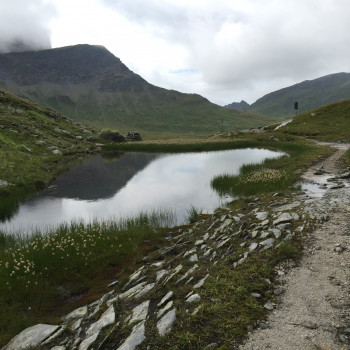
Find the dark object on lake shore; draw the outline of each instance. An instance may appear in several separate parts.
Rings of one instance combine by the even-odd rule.
[[[106,140],[121,143],[119,142],[124,142],[126,141],[124,136],[122,135],[117,131],[107,130],[105,130],[101,132],[99,136],[100,138]]]
[[[128,131],[128,132],[125,138],[126,138],[126,141],[142,141],[142,139],[140,133],[136,131]]]

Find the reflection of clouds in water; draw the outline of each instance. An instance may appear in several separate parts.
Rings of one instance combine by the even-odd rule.
[[[222,200],[210,187],[210,181],[214,176],[225,173],[238,174],[240,168],[243,164],[260,162],[267,158],[280,156],[282,153],[256,149],[237,150],[217,152],[168,155],[157,158],[141,171],[137,173],[111,198],[98,201],[82,201],[71,199],[52,198],[48,197],[35,199],[21,206],[18,213],[8,225],[9,229],[28,227],[28,221],[31,227],[36,226],[46,227],[50,225],[57,225],[58,223],[81,219],[87,221],[98,218],[103,219],[133,215],[143,211],[151,211],[155,209],[174,209],[180,222],[186,217],[187,211],[192,205],[205,211],[211,211],[220,205]],[[5,227],[0,224],[0,229]]]

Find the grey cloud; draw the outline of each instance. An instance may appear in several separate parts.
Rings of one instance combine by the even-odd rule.
[[[12,0],[8,1],[0,1],[0,53],[18,51],[37,50],[51,48],[49,25],[49,21],[53,16],[55,11],[52,5],[46,3],[42,0]]]
[[[161,1],[153,0],[101,0],[132,21],[145,26],[145,30],[150,30],[159,37],[182,46],[186,49],[190,57],[189,66],[199,71],[205,83],[213,92],[246,90],[250,92],[250,101],[272,90],[267,87],[274,87],[281,83],[293,83],[340,71],[350,71],[350,27],[349,23],[350,7],[348,0],[295,0],[287,2],[276,0],[219,0],[203,0],[199,3],[165,0]],[[218,93],[212,94],[217,102],[224,98],[217,98]]]

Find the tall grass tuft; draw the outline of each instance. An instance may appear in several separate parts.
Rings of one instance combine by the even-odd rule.
[[[199,218],[203,211],[196,208],[194,206],[190,206],[192,207],[188,210],[187,211],[188,216],[187,217],[187,222],[190,224],[197,222]]]

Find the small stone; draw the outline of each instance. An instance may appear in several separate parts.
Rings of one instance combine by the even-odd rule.
[[[301,323],[301,327],[302,326],[309,329],[317,329],[318,327],[318,325],[312,322],[308,321],[305,321]]]
[[[270,234],[270,232],[266,231],[265,231],[261,233],[260,239],[264,239],[267,238]]]
[[[198,283],[193,286],[194,289],[198,289],[198,288],[202,287],[205,281],[209,276],[209,274],[208,274],[203,278],[198,282]]]
[[[270,221],[268,220],[263,220],[265,221],[261,222],[261,226],[264,227],[268,225]]]
[[[276,220],[273,221],[273,225],[276,226],[280,224],[289,222],[293,220],[293,218],[290,213],[285,212],[280,215],[279,216]]]
[[[55,149],[51,152],[56,155],[61,155],[62,157],[63,154],[60,150],[56,149]]]
[[[260,242],[260,246],[261,245],[265,246],[265,248],[272,248],[274,246],[275,240],[274,238],[268,238],[267,240]]]
[[[266,220],[268,216],[268,212],[259,212],[255,214],[255,216],[258,220],[262,221]]]
[[[255,298],[261,298],[261,294],[257,293],[251,293],[251,296]]]
[[[171,291],[167,293],[157,305],[159,307],[161,306],[166,302],[174,295],[173,291]]]
[[[264,306],[265,309],[269,311],[275,310],[274,309],[274,305],[271,303],[265,303]]]
[[[267,324],[268,323],[263,322],[261,322],[260,321],[259,326],[261,329],[267,329],[271,327]]]
[[[254,251],[258,246],[258,243],[254,242],[249,246],[248,251],[249,249],[249,253],[250,252]]]
[[[200,300],[201,298],[199,294],[194,294],[192,295],[186,299],[186,302],[189,303],[196,302]]]
[[[190,256],[189,261],[192,262],[197,262],[198,260],[198,255],[196,254],[194,254]]]
[[[157,326],[158,332],[160,336],[163,336],[171,330],[172,326],[176,319],[176,313],[175,308],[167,313],[158,321]]]
[[[219,346],[217,343],[212,343],[208,345],[203,349],[206,350],[217,349]]]
[[[204,242],[204,240],[198,240],[195,242],[195,246],[198,246],[203,244]]]
[[[277,295],[281,295],[283,293],[283,289],[281,287],[277,287],[274,291],[274,294]]]

